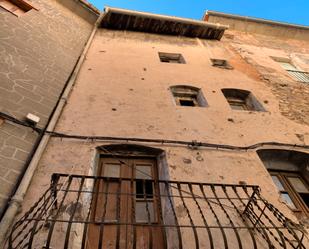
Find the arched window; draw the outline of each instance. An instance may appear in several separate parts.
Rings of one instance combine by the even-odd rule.
[[[309,165],[309,154],[304,153],[302,152],[285,150],[267,149],[257,150],[257,152],[260,158],[269,172],[274,182],[278,189],[282,198],[286,203],[294,212],[303,213],[308,216],[309,214],[309,186],[308,182],[309,178],[309,174],[307,168]]]
[[[176,85],[178,86],[174,86],[170,87],[172,93],[175,101],[176,105],[183,106],[189,106],[193,107],[196,106],[201,107],[205,107],[207,106],[207,102],[202,93],[201,89],[195,87],[183,85]]]
[[[233,110],[238,110],[257,111],[265,111],[265,110],[258,100],[256,99],[252,93],[246,90],[236,89],[227,88],[221,90],[230,106]]]

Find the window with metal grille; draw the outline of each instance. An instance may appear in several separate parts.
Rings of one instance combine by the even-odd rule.
[[[158,53],[159,55],[160,61],[165,63],[169,63],[184,64],[186,63],[184,58],[181,54],[177,53],[166,53],[160,52]]]
[[[17,16],[19,16],[29,11],[34,8],[31,4],[24,0],[0,0],[0,7],[1,7],[6,10]]]
[[[287,72],[293,79],[297,81],[309,83],[309,73],[298,69],[291,61],[291,60],[287,58],[271,57],[274,60],[278,63],[279,63],[282,68],[287,71]]]
[[[211,59],[212,65],[212,66],[224,69],[227,69],[232,70],[233,68],[229,63],[227,60],[223,59]]]
[[[172,93],[175,101],[176,105],[182,106],[197,107],[205,107],[208,105],[206,100],[203,95],[201,89],[195,87],[182,85],[177,85],[179,86],[174,86],[170,87]]]
[[[265,111],[265,110],[258,100],[255,98],[251,92],[245,90],[235,89],[222,89],[222,92],[224,95],[231,108],[231,109],[235,110],[252,111]]]

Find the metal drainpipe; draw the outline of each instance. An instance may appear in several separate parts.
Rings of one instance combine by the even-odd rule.
[[[9,205],[4,214],[0,224],[0,248],[4,248],[6,236],[12,224],[17,213],[18,213],[26,193],[43,152],[44,152],[50,137],[50,135],[42,134],[42,137],[24,174],[16,191],[14,195],[11,199]],[[66,103],[68,97],[74,84],[83,62],[86,54],[90,46],[94,36],[104,15],[104,13],[99,16],[85,46],[82,53],[79,58],[75,66],[59,99],[54,110],[47,126],[44,130],[53,131],[57,122]]]

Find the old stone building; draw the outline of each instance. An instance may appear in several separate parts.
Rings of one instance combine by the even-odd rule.
[[[23,120],[27,113],[44,116],[31,106],[22,110],[21,114],[15,107],[4,109],[3,122],[0,130],[6,139],[4,148],[13,147],[15,157],[19,149],[15,144],[7,147],[8,135],[16,138],[18,130],[25,130],[32,135],[43,134],[0,224],[2,243],[6,242],[6,248],[230,248],[308,248],[309,188],[308,184],[309,140],[308,116],[309,88],[309,62],[308,27],[275,22],[208,11],[201,21],[112,8],[106,8],[95,24],[96,12],[91,6],[72,1],[87,10],[87,14],[74,14],[61,2],[51,1],[61,14],[52,19],[57,21],[60,15],[74,21],[76,27],[69,36],[80,47],[77,52],[65,38],[54,45],[61,55],[52,51],[50,56],[56,60],[52,65],[62,63],[57,72],[62,75],[59,85],[60,101],[42,125],[28,127]],[[2,51],[9,54],[0,69],[8,67],[8,72],[0,75],[9,79],[17,59],[12,60],[6,39],[16,40],[19,36],[11,26],[14,36],[3,35]],[[19,94],[18,77],[3,86],[11,87],[10,94]],[[35,8],[21,17],[22,24],[27,26],[27,14],[40,15]],[[46,85],[51,70],[47,69],[39,82]],[[17,18],[4,12],[2,19]],[[12,134],[3,129],[10,126],[14,127]],[[30,66],[18,67],[26,72]],[[36,60],[34,61],[44,68],[48,67]],[[21,99],[36,99],[22,95]],[[25,139],[26,131],[19,136]],[[9,161],[4,166],[11,169]],[[32,60],[28,56],[15,55]],[[11,97],[2,104],[10,103]],[[37,87],[32,83],[33,92]],[[8,161],[9,156],[2,155]]]

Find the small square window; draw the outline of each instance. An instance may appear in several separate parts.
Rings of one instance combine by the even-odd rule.
[[[181,85],[179,86],[175,86],[171,87],[171,89],[176,105],[182,106],[193,107],[197,106],[198,107],[206,107],[207,103],[202,93],[201,89],[196,88],[194,87]]]
[[[1,7],[6,10],[17,16],[19,16],[29,11],[34,8],[28,1],[24,0],[1,0],[0,3],[0,7]]]
[[[212,65],[212,66],[224,69],[227,69],[232,70],[233,68],[229,63],[227,60],[221,59],[211,59]]]
[[[161,62],[168,63],[184,64],[186,63],[182,55],[181,54],[173,53],[167,53],[159,52],[159,57]]]

